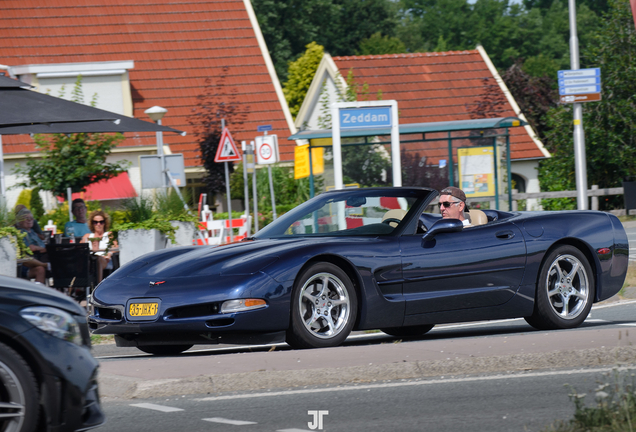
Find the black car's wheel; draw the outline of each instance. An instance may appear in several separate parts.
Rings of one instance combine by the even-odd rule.
[[[143,352],[160,356],[176,355],[181,353],[191,348],[193,345],[156,345],[138,346],[137,348]]]
[[[331,263],[317,263],[304,270],[297,280],[292,294],[291,315],[291,326],[287,333],[287,343],[294,348],[312,348],[337,346],[343,342],[351,331],[356,318],[357,304],[357,296],[351,280],[343,270]]]
[[[420,325],[418,326],[399,327],[391,328],[385,328],[381,329],[381,331],[392,336],[401,337],[413,337],[420,336],[430,331],[435,325]]]
[[[587,259],[579,250],[571,246],[561,246],[550,253],[541,269],[537,286],[534,314],[526,319],[529,324],[538,329],[562,329],[578,327],[586,318],[592,306],[595,293],[595,284],[593,272]]]
[[[0,343],[0,432],[30,432],[34,431],[37,423],[39,410],[38,403],[38,388],[33,374],[29,366],[16,351],[4,344]]]

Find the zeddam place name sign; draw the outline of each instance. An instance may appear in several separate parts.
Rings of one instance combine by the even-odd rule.
[[[340,129],[367,128],[380,128],[391,127],[391,106],[383,106],[381,107],[350,108],[340,109]]]

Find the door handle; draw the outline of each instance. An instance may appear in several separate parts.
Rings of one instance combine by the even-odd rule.
[[[515,235],[513,231],[508,230],[506,231],[501,231],[496,233],[496,237],[500,239],[510,239],[514,238]]]

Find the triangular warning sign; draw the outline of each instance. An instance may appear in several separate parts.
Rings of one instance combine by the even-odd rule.
[[[239,161],[242,159],[240,153],[237,148],[228,128],[224,128],[222,134],[221,138],[216,154],[214,161],[218,163],[218,162],[222,162]]]

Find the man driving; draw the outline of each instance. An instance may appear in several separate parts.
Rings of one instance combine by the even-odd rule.
[[[457,219],[461,221],[465,227],[471,226],[470,221],[465,217],[464,212],[468,210],[466,203],[466,197],[464,192],[457,187],[449,186],[440,191],[439,203],[438,204],[442,217],[442,218]]]

